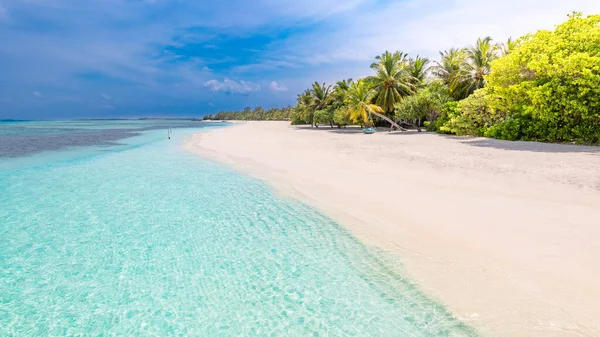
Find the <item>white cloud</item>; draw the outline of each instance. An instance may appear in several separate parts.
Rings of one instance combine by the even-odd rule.
[[[252,82],[240,81],[236,81],[226,78],[221,82],[215,79],[204,82],[204,86],[208,88],[214,92],[220,92],[236,94],[250,94],[255,92],[260,91],[261,87],[257,84]]]
[[[108,95],[104,93],[102,93],[101,96],[106,100],[110,100],[112,99],[111,96]]]
[[[34,91],[33,94],[35,96],[40,97],[44,96],[42,94],[36,91]]]
[[[103,103],[112,103],[114,99],[103,96],[96,76],[112,81],[111,94],[136,106],[152,106],[170,99],[183,100],[203,104],[212,99],[210,91],[249,95],[262,89],[257,83],[264,83],[265,93],[231,99],[217,104],[258,105],[292,103],[289,95],[267,95],[283,86],[278,81],[273,87],[271,79],[283,81],[288,91],[298,92],[316,80],[330,83],[343,78],[355,78],[372,74],[368,66],[375,56],[386,50],[397,50],[437,59],[439,50],[472,44],[477,37],[489,35],[498,41],[511,36],[516,37],[541,28],[550,28],[566,19],[566,14],[574,10],[590,14],[600,12],[600,0],[386,0],[265,0],[247,1],[241,0],[202,2],[183,0],[170,9],[167,1],[144,0],[140,1],[115,0],[86,2],[85,6],[77,6],[70,0],[0,0],[0,28],[0,39],[12,48],[0,48],[0,64],[5,65],[2,76],[15,85],[3,94],[17,97],[26,88],[40,88],[53,93],[48,99],[61,94],[79,97],[103,97]],[[248,39],[249,45],[256,52],[247,58],[229,53],[227,41],[239,38]],[[55,30],[29,29],[37,23],[24,20],[17,25],[9,24],[18,19],[11,13],[20,13],[24,17],[37,17],[50,24],[58,24],[66,29]],[[207,47],[203,60],[194,56],[184,47],[188,44]],[[272,41],[249,42],[254,35],[277,37]],[[159,22],[147,19],[161,13],[168,9]],[[224,77],[248,80],[235,82]],[[128,22],[126,29],[122,27],[121,22]],[[254,64],[243,64],[251,59]]]
[[[211,107],[215,107],[215,104],[211,102],[210,102],[207,104]]]
[[[274,59],[286,61],[303,67],[349,61],[357,61],[366,64],[386,50],[401,50],[410,54],[437,58],[439,50],[470,45],[479,37],[490,36],[497,41],[503,41],[510,37],[516,38],[539,29],[550,29],[567,19],[567,15],[574,10],[581,11],[585,14],[592,14],[600,12],[600,0],[506,0],[502,1],[456,0],[447,1],[433,0],[411,0],[384,3],[379,2],[377,6],[363,6],[340,13],[332,21],[332,28],[315,30],[307,34],[294,36],[286,41],[276,50],[266,55],[262,63],[267,63]]]
[[[112,105],[108,105],[109,104],[105,105],[101,105],[101,108],[106,109],[112,109],[116,108]]]
[[[284,85],[275,81],[272,81],[269,87],[271,91],[276,92],[284,92],[288,91],[288,88]]]

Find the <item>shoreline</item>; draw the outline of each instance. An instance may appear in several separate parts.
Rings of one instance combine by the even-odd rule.
[[[600,334],[600,325],[595,319],[600,313],[595,303],[600,297],[600,290],[595,285],[600,273],[600,255],[595,239],[600,232],[593,219],[600,219],[600,176],[600,149],[566,145],[531,143],[513,143],[478,138],[466,139],[423,133],[379,133],[367,136],[348,130],[315,129],[289,126],[287,122],[247,122],[194,135],[184,146],[186,150],[226,165],[265,182],[280,194],[308,204],[332,218],[364,243],[375,245],[399,256],[411,276],[429,296],[441,301],[459,319],[473,326],[485,336],[594,336]]]

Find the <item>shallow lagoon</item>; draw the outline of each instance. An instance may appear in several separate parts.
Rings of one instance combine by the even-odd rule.
[[[0,159],[0,282],[0,335],[99,335],[308,336],[455,336],[475,335],[473,331],[454,319],[442,305],[424,296],[406,276],[397,260],[358,242],[341,227],[308,206],[275,196],[262,183],[181,150],[182,141],[193,132],[204,132],[194,123],[195,129],[174,128],[174,140],[166,140],[165,124],[144,121],[127,123],[86,122],[91,132],[109,128],[138,129],[126,138],[116,139],[107,144],[77,145],[53,151],[31,152],[27,155]],[[205,128],[224,126],[203,124]]]

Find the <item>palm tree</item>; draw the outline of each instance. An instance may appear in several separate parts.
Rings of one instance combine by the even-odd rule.
[[[422,58],[418,56],[414,59],[409,60],[409,70],[410,74],[414,79],[414,83],[416,87],[422,87],[425,82],[427,75],[429,71],[429,66],[428,66],[430,62],[428,58]]]
[[[322,110],[326,108],[332,102],[333,98],[331,87],[331,85],[327,86],[326,83],[320,84],[316,81],[312,86],[312,90],[310,90],[312,97],[312,111],[313,113],[318,110]],[[317,122],[312,124],[316,127],[318,127]]]
[[[375,91],[375,102],[387,113],[392,113],[394,110],[394,104],[402,100],[402,97],[412,94],[415,88],[414,83],[415,81],[411,75],[409,69],[406,54],[399,52],[391,53],[387,51],[381,55],[376,57],[377,61],[370,66],[378,72],[373,76],[367,79]]]
[[[338,94],[341,92],[347,91],[350,87],[353,82],[353,81],[350,77],[349,79],[336,82],[336,86],[334,88],[334,93],[335,91],[337,95]]]
[[[463,76],[463,65],[466,61],[467,54],[464,49],[459,49],[453,48],[446,51],[440,52],[441,62],[435,61],[436,65],[432,67],[432,73],[439,78],[448,86],[450,93],[454,98],[459,99],[458,94],[459,84],[460,80]]]
[[[313,111],[313,98],[311,90],[306,90],[302,94],[297,95],[297,110],[300,117],[302,121],[310,123],[312,125],[314,109]]]
[[[448,51],[440,52],[442,59],[433,68],[433,74],[440,78],[449,87],[451,95],[458,100],[464,99],[470,95],[476,90],[482,88],[486,85],[485,76],[489,74],[491,70],[491,64],[498,56],[498,46],[492,43],[490,36],[485,38],[479,38],[474,46],[466,49],[451,49]]]
[[[369,83],[363,79],[360,79],[349,87],[345,100],[350,117],[353,122],[358,122],[364,125],[372,125],[372,119],[371,114],[375,115],[388,121],[396,128],[404,131],[405,130],[388,117],[383,114],[384,110],[378,105],[372,103],[374,96],[375,98],[376,92],[371,87]]]
[[[512,52],[517,46],[517,41],[516,41],[511,38],[507,38],[509,39],[505,42],[498,45],[498,48],[500,51],[501,56],[505,56]]]
[[[354,81],[350,78],[346,80],[337,81],[332,93],[333,97],[333,103],[335,106],[335,108],[338,108],[344,104],[344,101],[346,94],[353,82]]]
[[[311,92],[313,97],[313,104],[316,110],[320,110],[326,107],[330,104],[332,99],[332,94],[331,85],[327,86],[326,83],[320,84],[316,82],[312,84],[312,88]]]
[[[476,45],[467,49],[466,50],[467,59],[463,64],[463,75],[459,82],[459,97],[466,98],[476,90],[484,87],[486,84],[485,76],[489,74],[491,70],[491,62],[497,58],[497,45],[493,44],[490,37],[478,38]]]

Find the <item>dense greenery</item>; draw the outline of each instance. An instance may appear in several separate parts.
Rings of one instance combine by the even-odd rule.
[[[480,38],[470,47],[452,49],[440,52],[440,60],[432,63],[428,59],[419,57],[412,58],[402,52],[386,52],[377,57],[372,65],[373,75],[357,81],[347,80],[337,82],[334,86],[316,82],[310,88],[298,96],[297,104],[290,117],[293,124],[326,124],[341,127],[351,124],[368,125],[387,121],[398,128],[403,124],[418,127],[427,125],[428,129],[448,134],[485,136],[511,140],[535,140],[557,142],[600,143],[600,15],[584,17],[575,12],[553,31],[542,31],[502,43],[494,43],[490,37]]]
[[[289,120],[294,108],[290,106],[283,108],[274,108],[266,110],[259,106],[253,109],[249,107],[244,108],[242,111],[221,111],[214,115],[207,115],[202,118],[205,120]]]

